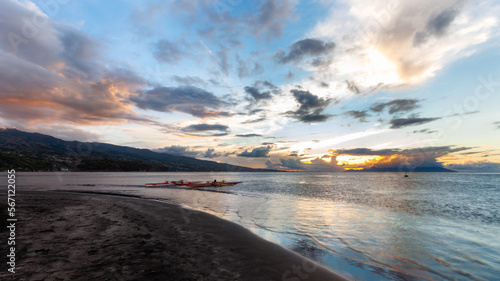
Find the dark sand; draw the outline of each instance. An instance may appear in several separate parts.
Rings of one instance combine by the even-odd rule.
[[[16,194],[16,213],[18,220],[16,230],[16,274],[8,272],[7,257],[2,253],[4,260],[0,274],[0,280],[254,280],[281,280],[288,281],[311,280],[346,280],[335,273],[275,244],[265,241],[240,226],[205,213],[187,210],[175,205],[135,198],[90,194],[33,191]],[[8,247],[6,241],[8,234],[3,227],[1,233],[4,249]],[[2,197],[1,214],[7,209]],[[5,225],[4,213],[0,218]]]

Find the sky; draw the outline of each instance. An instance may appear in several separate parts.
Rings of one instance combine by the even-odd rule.
[[[500,172],[500,17],[500,3],[496,1],[365,1],[361,0],[317,1],[279,0],[107,1],[46,0],[28,1],[1,0],[0,5],[0,126],[41,133],[68,140],[111,143],[244,166],[299,171],[338,171],[366,169],[373,167],[442,167],[465,172]]]

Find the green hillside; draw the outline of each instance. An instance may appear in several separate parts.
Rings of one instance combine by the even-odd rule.
[[[211,161],[201,160],[189,157],[171,155],[152,151],[147,149],[140,149],[103,143],[70,141],[66,141],[42,134],[25,132],[14,129],[0,129],[0,170],[16,169],[18,171],[58,171],[62,170],[81,171],[250,171],[274,171],[266,169],[255,169]]]

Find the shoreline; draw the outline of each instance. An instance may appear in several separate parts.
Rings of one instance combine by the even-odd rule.
[[[348,280],[329,269],[278,245],[263,239],[241,226],[206,213],[187,209],[172,204],[127,196],[55,191],[22,191],[17,193],[16,212],[18,218],[16,256],[16,273],[7,272],[7,264],[0,274],[1,280],[181,280]],[[6,205],[2,201],[0,207],[6,211]]]

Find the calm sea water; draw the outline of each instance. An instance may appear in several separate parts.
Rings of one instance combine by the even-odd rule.
[[[145,198],[160,200],[211,213],[225,219],[241,224],[258,235],[281,245],[331,268],[349,278],[363,280],[500,280],[500,174],[416,173],[406,178],[397,173],[17,173],[17,189],[39,189],[86,190],[138,195]],[[215,189],[209,188],[196,190],[185,188],[144,188],[143,183],[178,179],[191,180],[209,180],[244,181],[239,185]],[[181,212],[187,224],[193,213]]]

